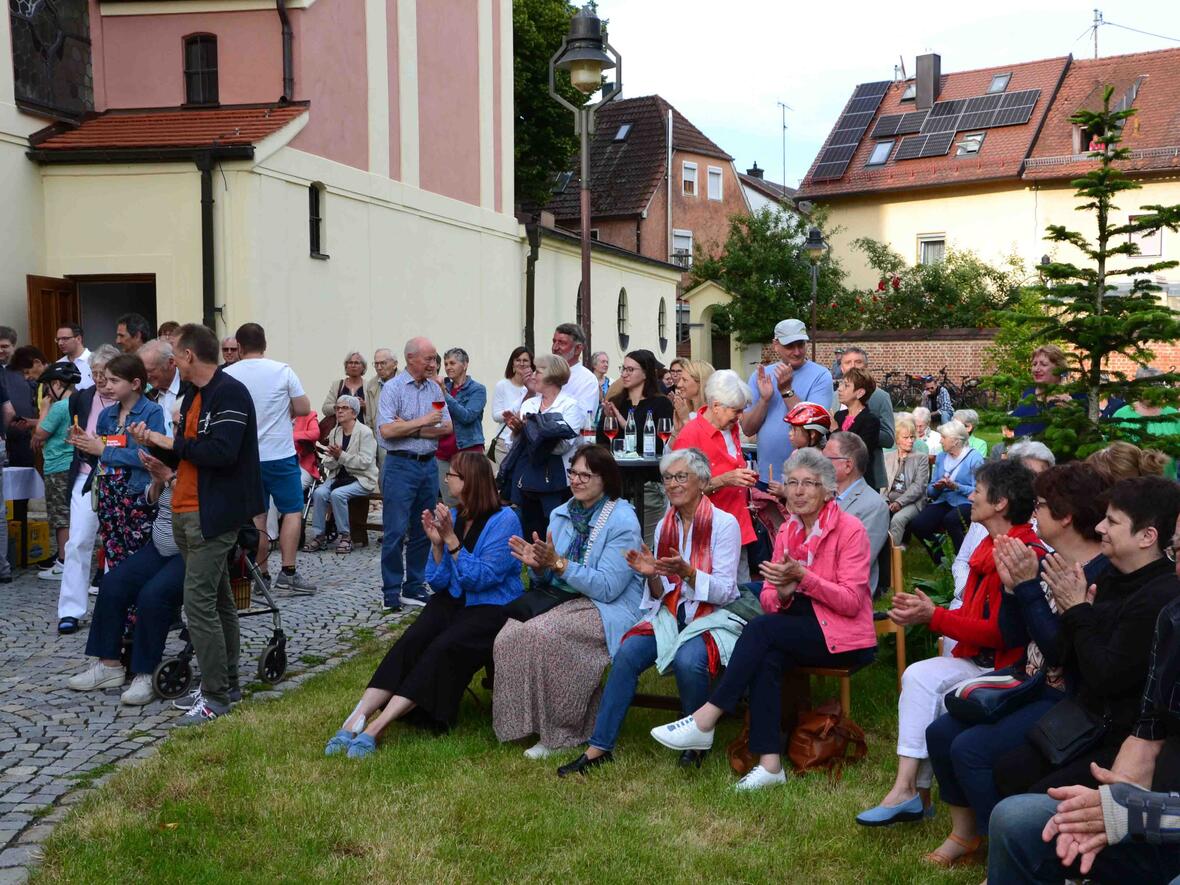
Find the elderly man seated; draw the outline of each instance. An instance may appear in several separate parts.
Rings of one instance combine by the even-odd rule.
[[[822,453],[833,463],[837,483],[835,500],[841,510],[859,519],[868,534],[872,563],[870,573],[870,588],[876,595],[878,582],[878,559],[888,535],[890,519],[889,507],[880,494],[869,486],[864,477],[869,465],[869,453],[864,441],[856,434],[849,432],[838,432],[831,435]]]
[[[348,504],[350,499],[370,495],[377,487],[376,439],[368,426],[358,420],[361,405],[359,399],[351,395],[343,395],[337,398],[334,411],[337,423],[329,435],[323,462],[325,481],[312,493],[313,511],[312,529],[314,534],[303,549],[312,552],[325,549],[327,543],[324,536],[327,509],[330,503],[339,536],[336,548],[337,554],[348,554],[352,550]]]

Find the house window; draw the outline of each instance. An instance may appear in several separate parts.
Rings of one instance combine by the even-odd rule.
[[[661,352],[666,351],[668,343],[667,332],[667,315],[666,300],[661,298],[659,304],[657,322],[658,335]]]
[[[906,87],[901,97],[900,101],[906,102],[907,101],[916,101],[916,82],[911,82]]]
[[[684,195],[697,196],[697,163],[684,161],[682,165],[682,191]]]
[[[945,253],[945,234],[933,234],[931,235],[919,235],[918,240],[918,259],[920,264],[928,265],[937,263],[943,260]]]
[[[1129,234],[1129,241],[1139,246],[1139,254],[1143,256],[1162,256],[1162,228],[1153,232],[1142,232]],[[1143,216],[1131,215],[1128,220],[1133,223]]]
[[[1009,84],[1011,77],[1011,73],[1003,73],[994,75],[987,90],[987,94],[993,94],[1005,92]]]
[[[628,349],[629,339],[629,328],[627,294],[625,288],[621,288],[619,292],[617,307],[617,328],[620,348],[624,350]]]
[[[868,166],[875,166],[885,164],[889,157],[893,146],[895,142],[892,139],[887,141],[880,141],[875,144],[871,154],[865,165]]]
[[[685,230],[673,230],[673,237],[672,262],[686,269],[691,268],[693,256],[693,235],[691,231]]]
[[[196,34],[184,38],[184,61],[185,103],[191,105],[213,105],[218,104],[217,37],[210,34]]]
[[[596,228],[590,228],[590,239],[596,241],[600,240],[600,229]]]
[[[681,301],[677,301],[675,309],[676,311],[676,340],[678,344],[685,344],[689,342],[691,326],[690,320],[691,318],[689,305]]]
[[[308,187],[309,211],[309,244],[311,257],[319,259],[325,259],[329,257],[325,252],[326,244],[324,234],[324,219],[325,187],[319,183],[313,183]]]
[[[613,141],[624,141],[627,137],[632,127],[632,123],[626,122],[621,124],[614,137]]]
[[[707,170],[707,195],[708,199],[718,201],[722,200],[722,169],[718,167],[709,166]]]
[[[961,141],[957,143],[956,156],[970,156],[978,154],[981,148],[986,133],[979,132],[965,135]]]

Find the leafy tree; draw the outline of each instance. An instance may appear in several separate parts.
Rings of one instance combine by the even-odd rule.
[[[731,215],[726,241],[709,251],[697,245],[689,287],[712,280],[733,296],[731,303],[715,313],[718,326],[744,344],[764,342],[770,340],[775,324],[785,317],[795,317],[809,321],[811,299],[811,263],[803,247],[809,226],[818,225],[822,230],[825,218],[821,210],[814,210],[810,219],[778,208],[766,207],[752,214]],[[820,260],[818,289],[822,303],[826,293],[840,290],[844,272],[830,253]]]
[[[541,206],[549,200],[555,175],[567,169],[579,146],[571,113],[552,99],[548,91],[548,67],[550,59],[560,46],[577,7],[565,0],[513,0],[515,186],[516,200],[521,205]],[[587,97],[571,86],[567,74],[558,71],[556,85],[562,96],[575,105],[583,104]]]
[[[1141,188],[1114,165],[1130,153],[1120,145],[1123,126],[1136,109],[1110,110],[1111,86],[1105,89],[1101,111],[1079,110],[1070,120],[1094,137],[1098,149],[1090,153],[1101,165],[1072,182],[1081,201],[1077,211],[1093,213],[1095,239],[1061,225],[1049,225],[1046,240],[1075,248],[1088,262],[1084,267],[1067,261],[1054,261],[1041,267],[1044,284],[1033,287],[1041,297],[1042,309],[1009,311],[1008,320],[1024,329],[1023,342],[1033,344],[1055,339],[1070,342],[1066,351],[1075,369],[1069,382],[1042,392],[1039,396],[1055,400],[1043,438],[1059,457],[1084,456],[1116,437],[1144,442],[1144,429],[1099,422],[1102,405],[1114,397],[1129,402],[1144,400],[1160,404],[1180,401],[1180,393],[1173,385],[1180,376],[1135,380],[1104,367],[1109,356],[1119,354],[1144,365],[1154,357],[1147,344],[1152,341],[1169,341],[1180,337],[1180,318],[1157,295],[1159,288],[1150,281],[1155,273],[1179,265],[1175,260],[1136,264],[1116,269],[1110,266],[1112,259],[1138,257],[1139,249],[1131,236],[1180,227],[1180,206],[1143,205],[1144,214],[1125,224],[1111,223],[1118,195]],[[1153,438],[1150,442],[1173,453],[1180,453],[1180,437]],[[1116,276],[1130,279],[1129,291],[1121,292],[1109,281]],[[1018,390],[1027,380],[1007,377],[1000,382]]]

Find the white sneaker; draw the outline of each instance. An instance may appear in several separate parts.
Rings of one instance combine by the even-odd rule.
[[[176,709],[188,712],[196,706],[204,705],[204,697],[199,684],[186,695],[173,701],[172,706]]]
[[[95,659],[93,663],[85,670],[71,677],[68,681],[68,685],[72,690],[85,691],[121,687],[125,681],[125,673],[122,666],[111,667],[106,665],[99,659]]]
[[[737,791],[751,791],[778,785],[785,784],[787,780],[785,770],[781,769],[776,773],[769,772],[762,765],[756,765],[734,786]]]
[[[542,743],[538,743],[524,751],[524,756],[529,759],[534,760],[539,760],[544,759],[555,754],[558,750],[547,747]]]
[[[131,685],[123,692],[120,699],[122,704],[132,706],[140,706],[145,705],[155,700],[156,695],[151,674],[136,674],[133,678]]]
[[[60,582],[64,571],[64,567],[62,563],[55,559],[51,565],[47,568],[40,570],[37,576],[40,580],[55,581]]]
[[[674,722],[651,729],[650,734],[656,741],[673,750],[711,750],[713,743],[714,731],[704,732],[696,724],[691,715]]]

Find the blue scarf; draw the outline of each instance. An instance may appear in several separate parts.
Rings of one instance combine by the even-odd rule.
[[[574,531],[574,535],[568,550],[564,553],[567,559],[581,564],[585,556],[592,527],[607,499],[604,495],[588,509],[584,507],[575,499],[570,500],[567,510]]]

